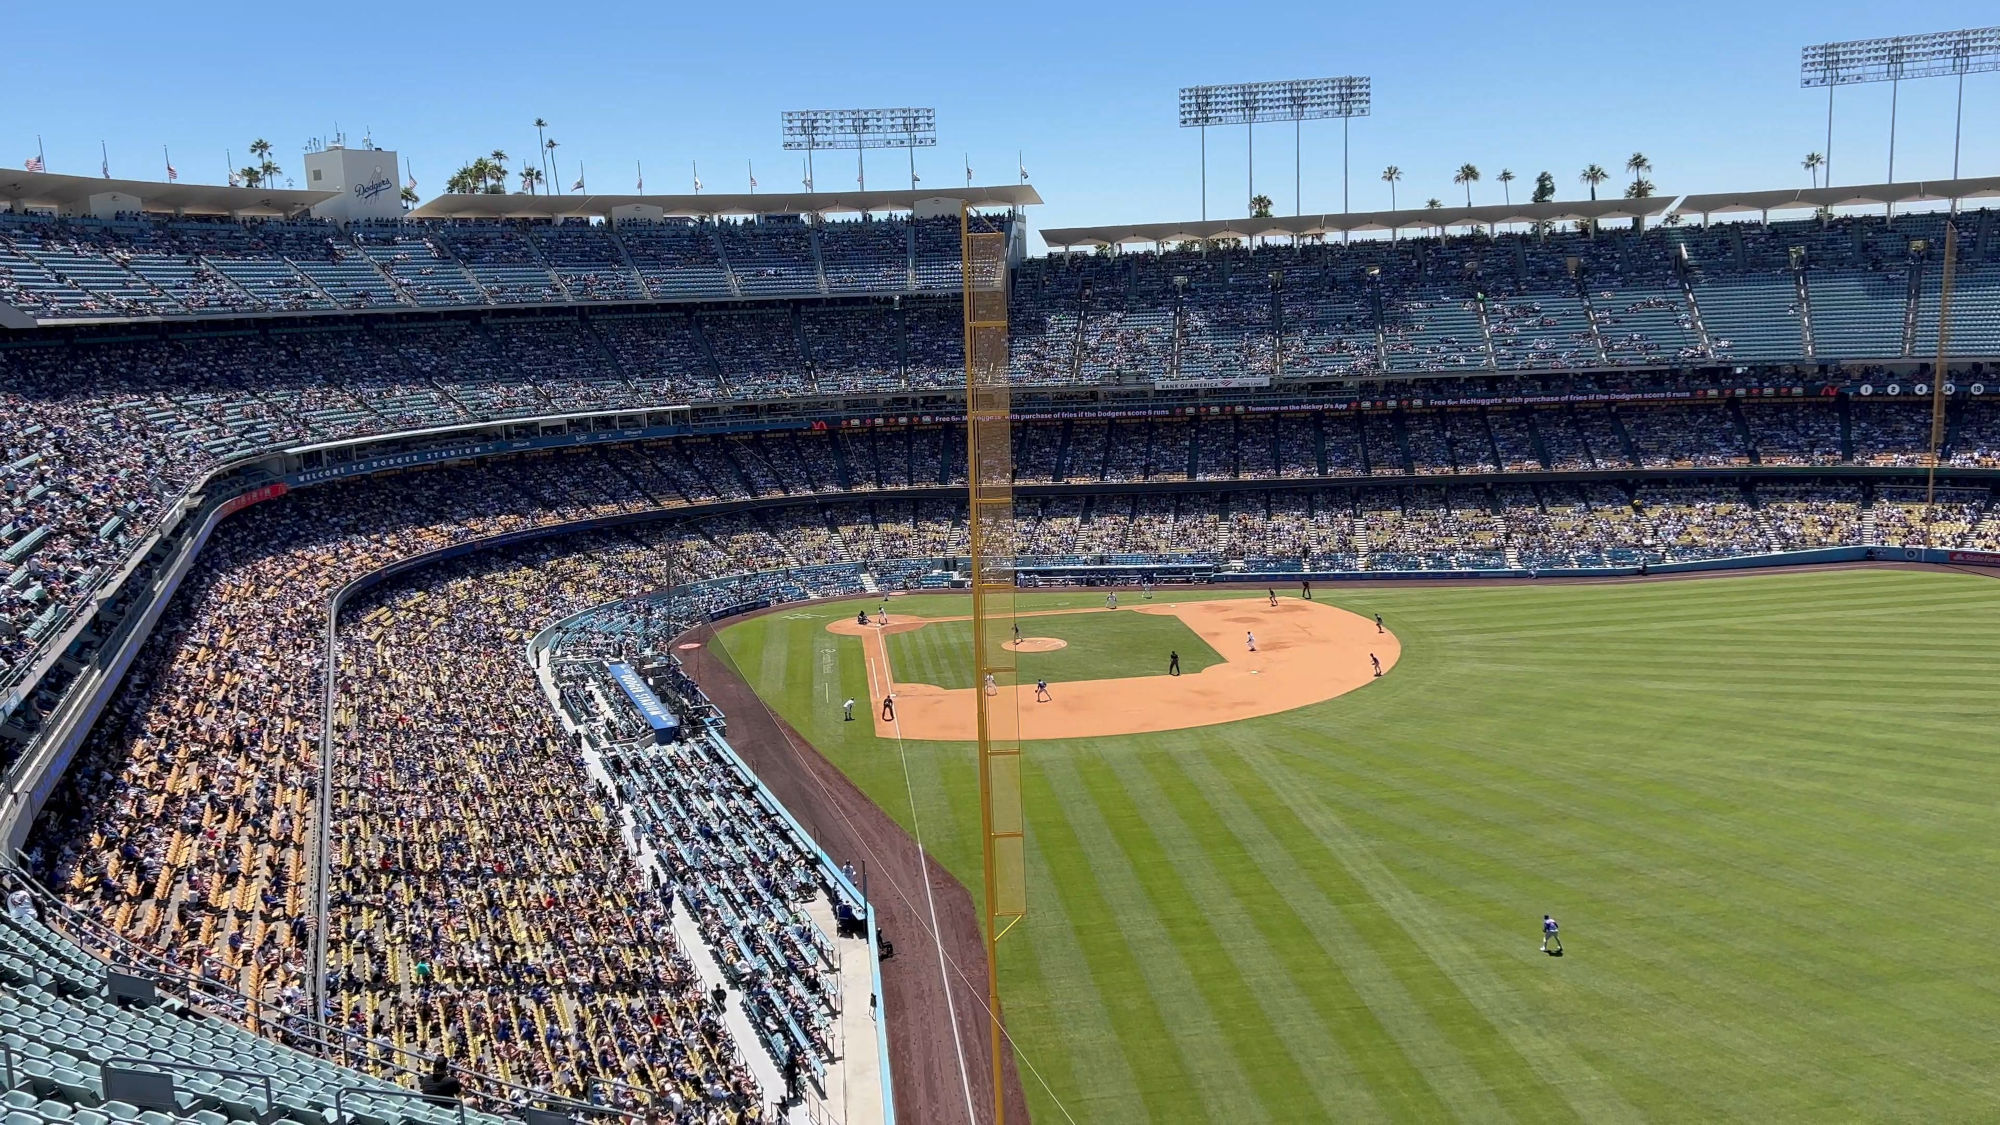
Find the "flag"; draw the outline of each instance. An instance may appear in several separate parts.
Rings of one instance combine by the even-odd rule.
[[[809,193],[813,190],[813,181],[811,177],[807,177],[802,180],[802,184]]]
[[[406,188],[413,191],[417,188],[417,181],[413,175],[410,175],[407,179],[406,184]]]
[[[1018,169],[1021,182],[1027,182],[1029,175],[1024,166],[1020,166]]]
[[[177,169],[169,162],[166,165],[166,169],[167,181],[172,182],[177,181],[178,177]]]
[[[749,186],[753,191],[759,186],[754,174],[749,177]]]
[[[695,191],[699,192],[703,186],[702,182],[698,176],[695,176],[693,180],[693,186]]]
[[[644,186],[643,175],[640,174],[636,183],[636,191],[642,193],[644,192]]]
[[[101,170],[102,178],[111,179],[108,167],[108,156],[105,156],[101,163]]]
[[[921,183],[921,176],[914,173],[912,175],[912,183]]]
[[[571,189],[573,191],[580,192],[584,190],[584,181],[580,176],[574,183]]]
[[[45,164],[43,158],[39,155],[28,158],[24,163],[24,166],[27,171],[40,173],[45,171]]]

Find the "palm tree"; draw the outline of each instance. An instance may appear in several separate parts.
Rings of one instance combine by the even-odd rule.
[[[1252,197],[1249,202],[1251,210],[1251,217],[1258,218],[1270,218],[1272,213],[1272,200],[1266,195],[1260,193]]]
[[[254,188],[261,186],[263,179],[263,173],[257,165],[247,165],[237,173],[244,187]]]
[[[555,139],[551,138],[544,142],[544,149],[547,155],[550,176],[555,177],[551,182],[552,193],[560,191],[560,178],[556,168],[556,150],[559,144]]]
[[[538,135],[537,154],[545,175],[547,171],[546,159],[547,155],[544,132],[548,124],[545,119],[538,116],[533,123],[537,130]]]
[[[1653,182],[1641,176],[1626,188],[1625,197],[1634,200],[1645,199],[1651,196],[1656,188]],[[1634,215],[1632,221],[1632,230],[1638,231],[1643,229],[1643,215]]]
[[[1539,173],[1536,178],[1536,186],[1531,198],[1532,202],[1548,202],[1554,200],[1556,192],[1553,174],[1545,170]]]
[[[492,164],[493,179],[504,194],[506,180],[508,175],[506,167],[508,156],[504,150],[497,148],[490,153],[490,160]]]
[[[1511,206],[1511,192],[1509,186],[1517,177],[1510,169],[1503,168],[1500,173],[1496,176],[1496,180],[1502,184],[1504,199],[1507,205]]]
[[[1598,186],[1609,178],[1609,173],[1596,163],[1590,163],[1582,172],[1579,177],[1580,181],[1586,183],[1589,187],[1591,200],[1597,200],[1596,191]]]
[[[1817,188],[1818,184],[1817,177],[1818,170],[1824,165],[1824,156],[1818,152],[1808,152],[1801,165],[1811,174],[1813,187]]]
[[[1644,174],[1652,170],[1652,165],[1649,159],[1641,152],[1634,152],[1625,163],[1625,170],[1633,174],[1635,183],[1639,182]]]
[[[471,194],[480,191],[484,183],[474,163],[463,166],[451,175],[446,182],[446,192],[456,194]]]
[[[415,189],[405,186],[400,189],[399,196],[400,200],[405,204],[406,208],[413,207],[420,201]]]
[[[532,167],[524,167],[520,173],[522,188],[530,194],[536,194],[536,188],[544,181],[544,175],[539,169]]]
[[[1390,185],[1392,197],[1392,211],[1396,209],[1396,185],[1403,175],[1399,167],[1392,164],[1386,167],[1381,174],[1381,179]]]
[[[1468,209],[1471,205],[1470,188],[1471,184],[1480,180],[1480,173],[1476,166],[1470,163],[1461,165],[1453,177],[1453,183],[1465,185]]]
[[[258,172],[257,181],[262,184],[274,186],[282,169],[270,158],[274,147],[264,138],[257,138],[249,145],[249,151],[256,160],[254,166]],[[250,180],[246,176],[246,184]]]
[[[1440,200],[1435,197],[1430,197],[1425,204],[1426,209],[1435,211],[1442,209],[1442,204]],[[1441,240],[1444,236],[1444,227],[1440,222],[1437,226],[1438,233]]]

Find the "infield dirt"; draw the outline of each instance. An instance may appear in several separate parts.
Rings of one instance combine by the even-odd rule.
[[[1167,653],[1160,653],[1161,675],[1052,683],[1050,700],[1037,703],[1033,683],[999,687],[1000,693],[1014,697],[1023,741],[1111,736],[1213,725],[1292,710],[1361,688],[1377,677],[1371,653],[1386,674],[1400,657],[1400,641],[1367,618],[1320,601],[1286,598],[1276,604],[1247,598],[1153,604],[1123,608],[1020,613],[1019,618],[1087,613],[1136,613],[1175,616],[1225,658],[1222,663],[1179,676],[1167,676]],[[841,618],[826,626],[830,633],[860,637],[866,658],[876,731],[879,736],[941,741],[972,741],[975,737],[975,691],[896,681],[884,634],[914,631],[934,622],[966,620],[964,616],[925,618],[898,614],[888,627]],[[887,694],[895,697],[895,720],[883,719],[878,702]]]

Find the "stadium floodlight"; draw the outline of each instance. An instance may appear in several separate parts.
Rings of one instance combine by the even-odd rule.
[[[1958,107],[1954,130],[1953,179],[1958,178],[1964,78],[1967,73],[2000,71],[2000,26],[1924,34],[1819,44],[1802,48],[1800,77],[1802,88],[1826,87],[1828,91],[1827,180],[1829,187],[1834,89],[1842,85],[1879,82],[1892,83],[1888,181],[1895,182],[1893,174],[1897,101],[1901,79],[1956,76],[1958,80]]]
[[[1243,124],[1248,132],[1251,159],[1250,196],[1254,196],[1254,124],[1289,121],[1295,124],[1295,208],[1301,214],[1299,159],[1300,130],[1302,121],[1336,118],[1343,119],[1343,213],[1347,211],[1347,139],[1349,119],[1370,115],[1372,100],[1371,79],[1363,75],[1324,78],[1184,87],[1179,90],[1179,126],[1200,128],[1202,134],[1202,218],[1206,219],[1206,178],[1205,135],[1207,126]]]
[[[903,148],[910,151],[911,188],[919,182],[914,169],[914,149],[921,147],[933,147],[937,144],[935,110],[929,107],[895,107],[887,108],[784,111],[782,115],[783,147],[787,150],[803,150],[807,155],[807,187],[812,190],[812,152],[817,149],[854,149],[857,153],[857,185],[865,191],[865,150],[883,148]]]

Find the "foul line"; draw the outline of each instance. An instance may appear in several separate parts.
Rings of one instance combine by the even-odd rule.
[[[919,866],[923,879],[934,947],[937,952],[941,983],[944,988],[955,1051],[968,1113],[968,1122],[976,1123],[978,1119],[973,1100],[951,981],[935,904],[933,881],[928,868],[928,856],[924,846],[917,803],[898,715],[891,711],[891,722],[910,804],[911,834],[918,852]],[[871,635],[880,655],[883,682],[882,698],[892,700],[894,684],[885,636],[878,630]],[[867,667],[871,698],[875,695],[874,659],[863,661]]]
[[[820,766],[831,766],[831,762],[815,751],[817,764],[806,762],[806,749],[789,725],[782,722],[770,704],[739,672],[735,672],[758,705],[773,724],[786,749],[825,800],[825,807],[832,809],[854,830],[854,820],[836,799],[817,771]],[[1071,1125],[1077,1125],[1077,1121],[1002,1021],[994,1020],[1018,1063],[1026,1067],[1058,1110]],[[946,951],[933,909],[929,935],[939,951],[941,960],[948,962],[951,970],[967,988],[975,993],[975,1001],[991,1020],[994,1014],[978,991],[979,987],[967,974],[965,968],[952,959]],[[915,906],[906,888],[885,870],[884,879],[897,897],[913,910]],[[711,626],[709,632],[710,641],[729,659],[725,663],[733,670],[736,664],[718,632]],[[856,840],[869,858],[879,864],[880,860],[864,835],[856,830]],[[929,873],[926,865],[922,870],[928,889]],[[875,690],[872,671],[869,675],[871,693]],[[864,638],[864,668],[867,664],[867,646]],[[965,1070],[961,1051],[961,1074]],[[951,995],[947,988],[948,1005]]]

